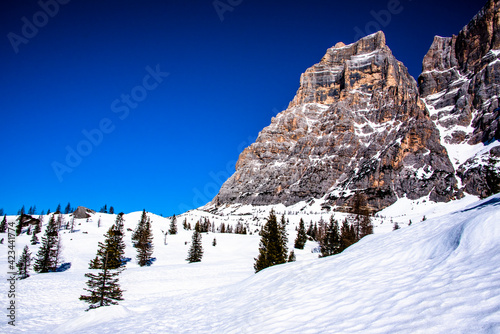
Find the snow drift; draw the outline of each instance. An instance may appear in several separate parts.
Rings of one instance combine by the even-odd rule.
[[[203,234],[205,255],[201,263],[189,264],[185,261],[191,232],[180,229],[178,235],[168,237],[167,245],[163,245],[161,230],[168,226],[169,220],[154,215],[155,255],[159,259],[150,267],[139,268],[132,260],[120,279],[125,299],[116,306],[105,307],[85,312],[87,305],[77,299],[83,292],[88,261],[95,255],[96,245],[115,217],[103,214],[101,228],[94,222],[82,222],[77,233],[63,235],[65,259],[72,263],[71,268],[61,273],[38,274],[17,283],[16,300],[18,308],[16,327],[3,325],[2,332],[58,333],[334,333],[500,333],[500,199],[500,194],[471,204],[471,198],[440,206],[444,214],[395,231],[368,236],[339,255],[318,259],[311,251],[315,244],[307,244],[305,250],[296,250],[297,262],[272,267],[253,274],[253,259],[257,254],[259,237],[255,235]],[[403,200],[384,212],[396,216],[400,204],[400,215],[409,213]],[[126,214],[126,227],[134,227],[141,213]],[[126,256],[134,257],[128,234]],[[28,241],[29,236],[21,235],[18,239],[18,248]],[[0,263],[6,266],[6,256],[0,253]],[[449,205],[462,208],[449,214]],[[6,280],[2,278],[0,287],[6,292]],[[216,248],[210,245],[215,236],[218,242]],[[296,234],[289,233],[292,243]],[[424,211],[412,213],[421,217]]]
[[[500,209],[500,194],[449,215],[416,223],[407,228],[386,234],[369,236],[339,255],[327,258],[275,266],[234,285],[170,298],[154,298],[134,302],[144,307],[133,312],[126,307],[134,306],[124,301],[121,306],[100,309],[85,323],[85,314],[60,326],[57,333],[121,332],[131,333],[355,333],[500,333]]]

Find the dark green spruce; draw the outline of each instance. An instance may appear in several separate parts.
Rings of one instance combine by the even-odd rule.
[[[202,238],[200,230],[200,224],[197,222],[195,226],[195,229],[193,233],[192,238],[191,246],[189,250],[188,256],[186,260],[190,263],[196,262],[200,262],[202,258],[203,254],[202,242]]]
[[[133,246],[137,249],[137,253],[136,258],[139,266],[150,266],[153,260],[152,256],[153,252],[153,238],[151,226],[151,221],[144,209],[142,215],[137,227],[132,236]]]
[[[295,238],[294,248],[300,249],[304,249],[307,239],[304,222],[302,218],[301,217],[299,224],[299,226],[296,239]]]
[[[57,267],[60,248],[59,236],[58,231],[57,224],[54,218],[54,215],[52,215],[46,228],[45,234],[42,238],[41,246],[38,252],[36,257],[34,266],[34,270],[39,273],[44,273],[56,271]]]
[[[274,210],[272,210],[261,232],[261,237],[259,249],[259,254],[254,265],[255,272],[258,272],[268,267],[287,262],[288,255],[286,251],[286,248],[283,242],[282,230],[278,224]]]

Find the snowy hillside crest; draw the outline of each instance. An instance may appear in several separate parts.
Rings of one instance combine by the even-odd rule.
[[[500,78],[500,1],[489,0],[483,10],[456,36],[435,38],[425,59],[418,85],[387,45],[384,32],[377,32],[349,45],[339,43],[301,76],[299,89],[287,109],[279,113],[240,156],[234,173],[222,186],[217,196],[203,207],[166,218],[147,211],[115,214],[114,210],[97,212],[82,206],[35,217],[33,213],[0,217],[0,264],[11,271],[1,277],[0,288],[9,292],[5,302],[16,307],[7,310],[8,325],[1,332],[58,333],[405,333],[500,333],[500,84],[491,78]]]
[[[187,264],[186,257],[192,232],[181,228],[176,235],[167,235],[167,245],[162,244],[162,230],[170,225],[171,219],[151,215],[157,261],[151,266],[141,267],[133,260],[121,274],[120,283],[125,291],[119,304],[84,312],[86,305],[77,301],[85,286],[83,276],[88,270],[88,261],[94,257],[97,243],[103,240],[103,232],[113,225],[116,215],[96,214],[91,221],[76,221],[81,230],[75,233],[61,233],[64,250],[64,260],[73,264],[66,272],[37,274],[17,282],[18,298],[21,306],[18,316],[19,329],[33,333],[88,333],[92,332],[155,333],[159,331],[177,333],[221,333],[240,332],[255,333],[354,332],[373,333],[386,332],[493,333],[499,330],[500,289],[498,285],[500,253],[500,194],[480,201],[470,197],[448,203],[421,203],[403,199],[380,213],[375,225],[375,234],[366,237],[340,254],[320,259],[311,251],[318,245],[308,240],[303,251],[295,249],[297,261],[267,268],[254,275],[252,264],[258,248],[259,236],[203,232],[203,246],[205,253],[201,262]],[[138,212],[124,215],[125,241],[125,256],[134,257],[130,229],[136,226],[142,214]],[[316,219],[322,214],[290,214],[288,229],[291,248],[299,218]],[[241,215],[209,216],[213,224],[237,222]],[[177,217],[179,221],[196,222],[207,213],[193,211]],[[17,238],[18,248],[29,243],[29,236],[23,233]],[[400,222],[402,229],[391,231],[390,218]],[[212,238],[217,237],[217,246],[212,246]],[[5,263],[7,257],[3,254],[0,260]],[[267,217],[267,212],[261,212],[261,217]],[[100,218],[101,228],[95,223]]]

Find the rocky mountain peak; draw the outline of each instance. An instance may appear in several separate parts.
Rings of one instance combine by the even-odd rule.
[[[386,44],[385,34],[378,32],[349,45],[339,43],[328,50],[320,62],[308,69],[302,74],[298,91],[288,108],[273,119],[270,125],[261,131],[255,143],[242,152],[236,166],[236,173],[225,182],[212,204],[216,205],[237,203],[258,205],[283,203],[287,205],[310,199],[321,199],[326,207],[348,205],[354,193],[363,192],[375,211],[393,203],[399,197],[419,198],[427,195],[436,200],[448,200],[455,195],[455,180],[452,167],[445,150],[439,143],[439,133],[428,116],[424,105],[419,98],[416,82],[409,74],[405,66],[395,58]]]
[[[386,46],[384,33],[380,31],[346,46],[342,41],[338,43],[333,47],[328,49],[325,55],[318,64],[314,65],[301,75],[300,83],[300,87],[295,97],[288,107],[300,105],[304,103],[318,103],[326,105],[330,104],[342,97],[341,94],[351,84],[363,85],[365,83],[358,82],[356,74],[351,77],[345,78],[345,67],[354,68],[367,65],[373,59],[380,61],[383,55],[392,53]]]
[[[423,61],[423,72],[419,78],[420,94],[425,101],[433,120],[440,126],[444,144],[458,144],[463,143],[476,144],[500,138],[496,118],[489,114],[498,114],[498,101],[500,82],[498,78],[500,47],[500,1],[489,0],[486,5],[457,36],[447,37],[436,37]]]
[[[500,37],[498,32],[500,31],[500,1],[496,0],[489,0],[483,8],[457,36],[456,55],[460,68],[463,72],[468,70],[475,73],[483,69],[486,64],[483,58],[492,50],[496,50],[500,49]]]
[[[489,0],[483,8],[455,37],[436,37],[423,61],[423,73],[418,77],[420,93],[432,118],[440,132],[441,142],[447,149],[465,191],[477,195],[484,195],[488,188],[488,179],[492,178],[486,174],[492,167],[484,167],[493,158],[500,157],[500,150],[494,147],[500,138],[500,107],[499,103],[500,89],[500,1]]]
[[[218,195],[204,208],[216,209],[222,205],[239,204],[265,205],[274,204],[290,205],[303,201],[320,201],[324,207],[341,209],[349,206],[354,194],[363,193],[374,211],[384,208],[402,197],[414,199],[425,197],[433,201],[445,201],[462,196],[463,191],[482,196],[500,185],[492,185],[492,170],[499,169],[500,147],[500,0],[491,0],[455,37],[436,37],[423,61],[423,71],[418,80],[419,86],[409,74],[405,66],[394,57],[381,31],[348,45],[340,42],[328,50],[322,59],[301,75],[299,89],[287,108],[272,119],[271,124],[261,131],[256,141],[242,152],[236,165],[236,171],[222,186]]]

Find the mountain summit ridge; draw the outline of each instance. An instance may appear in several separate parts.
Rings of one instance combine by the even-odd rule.
[[[403,197],[414,199],[425,197],[433,201],[446,201],[463,196],[463,190],[481,196],[487,192],[484,158],[469,161],[478,152],[500,157],[500,148],[485,151],[476,146],[464,160],[468,160],[467,169],[456,162],[458,155],[463,154],[464,148],[453,151],[450,144],[463,143],[470,145],[487,144],[500,138],[498,98],[500,91],[500,1],[491,0],[458,35],[450,38],[436,36],[423,62],[423,71],[416,82],[402,62],[396,59],[387,45],[384,33],[380,31],[349,45],[340,42],[328,49],[320,62],[307,69],[301,76],[298,90],[288,107],[271,120],[271,124],[262,130],[255,142],[241,153],[234,173],[222,186],[216,197],[207,205],[207,209],[227,204],[244,204],[259,205],[280,204],[291,205],[301,201],[321,200],[325,208],[348,208],[355,193],[363,193],[373,211],[381,210]],[[477,181],[477,164],[482,175]]]
[[[338,44],[328,50],[319,63],[307,69],[301,77],[299,90],[287,109],[273,118],[270,125],[261,131],[256,141],[242,152],[236,165],[236,172],[224,184],[212,203],[217,204],[237,203],[258,205],[282,203],[288,205],[313,198],[323,198],[326,206],[342,206],[347,204],[354,193],[362,191],[375,211],[381,209],[405,195],[412,199],[428,196],[435,201],[446,201],[456,196],[456,181],[453,174],[453,167],[439,141],[439,133],[430,119],[423,103],[419,97],[416,81],[410,76],[406,67],[394,57],[386,43],[384,32],[378,32],[349,45]]]
[[[497,142],[500,138],[500,107],[499,103],[500,85],[500,1],[489,0],[483,8],[458,34],[451,37],[442,37],[436,36],[428,52],[424,57],[422,74],[418,78],[420,94],[433,120],[440,131],[442,144],[446,147],[465,191],[474,195],[485,196],[491,186],[488,182],[491,177],[488,170],[492,168],[492,160],[500,159],[500,149]],[[477,146],[480,150],[467,155],[463,150],[468,147]]]

